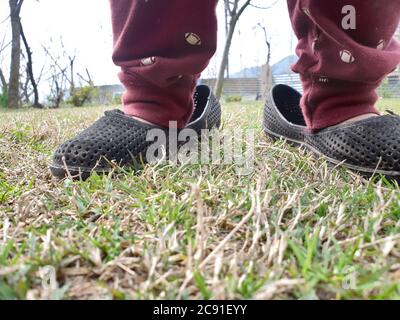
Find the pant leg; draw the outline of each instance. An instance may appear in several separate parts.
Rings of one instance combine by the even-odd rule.
[[[393,71],[400,62],[400,46],[393,36],[399,24],[400,12],[400,0],[334,0],[330,1],[312,0],[288,0],[288,6],[294,30],[299,40],[297,51],[300,59],[293,68],[295,72],[300,73],[304,89],[304,94],[301,105],[308,126],[315,130],[332,126],[362,114],[369,113],[379,113],[374,107],[378,97],[375,91],[386,75]],[[349,12],[344,6],[352,5],[356,11],[356,29],[349,29],[347,18],[343,27],[343,20]]]
[[[215,11],[217,0],[110,0],[114,38],[114,48],[113,59],[116,65],[121,67],[120,78],[126,89],[123,99],[124,110],[126,114],[138,117],[164,127],[168,126],[170,121],[177,121],[179,128],[185,127],[193,112],[193,93],[200,74],[207,66],[216,49],[217,33],[217,21]]]

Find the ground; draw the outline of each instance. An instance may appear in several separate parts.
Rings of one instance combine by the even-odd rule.
[[[342,168],[334,168],[303,150],[297,150],[281,141],[273,142],[261,133],[262,105],[253,103],[236,103],[224,105],[224,128],[239,127],[257,129],[256,163],[254,174],[239,177],[233,168],[214,165],[149,165],[139,172],[119,171],[116,176],[94,176],[85,182],[53,179],[47,168],[55,147],[97,119],[107,107],[87,107],[79,109],[0,111],[0,299],[86,299],[90,298],[113,299],[210,299],[367,299],[400,298],[400,195],[398,185],[384,179],[366,180]],[[381,100],[380,108],[400,111],[400,101]]]

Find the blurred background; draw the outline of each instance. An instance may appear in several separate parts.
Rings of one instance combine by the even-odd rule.
[[[117,76],[118,69],[112,64],[112,38],[109,3],[107,0],[39,0],[0,0],[0,107],[34,106],[40,108],[70,105],[79,106],[87,104],[119,104],[124,89],[119,83]],[[201,81],[215,88],[218,96],[222,96],[229,100],[261,100],[273,83],[287,83],[301,90],[298,76],[292,73],[290,67],[296,60],[295,52],[296,39],[292,32],[286,6],[286,0],[238,0],[220,1],[218,6],[219,26],[219,43],[217,53],[204,73]],[[400,96],[398,73],[393,73],[382,87],[381,95],[388,98]],[[229,32],[235,32],[228,51],[224,50]],[[234,30],[230,30],[229,24],[233,19],[237,21]],[[242,6],[246,6],[241,16],[236,15]],[[19,39],[17,48],[12,44]]]

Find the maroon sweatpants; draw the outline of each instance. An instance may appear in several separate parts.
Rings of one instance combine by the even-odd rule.
[[[320,129],[335,125],[356,116],[368,113],[378,113],[374,106],[378,97],[375,91],[386,75],[393,71],[400,62],[400,46],[393,36],[399,24],[400,12],[400,0],[287,0],[294,30],[299,40],[297,51],[300,59],[294,67],[294,71],[300,73],[303,82],[304,94],[301,105],[308,125],[311,129]]]
[[[400,0],[288,0],[289,11],[295,32],[299,39],[299,44],[297,50],[300,60],[294,67],[295,71],[301,74],[304,88],[304,96],[301,104],[308,126],[312,129],[326,128],[365,113],[377,112],[374,106],[377,99],[375,91],[384,77],[400,63],[400,45],[392,38],[399,23],[400,13]],[[110,0],[111,4],[114,35],[114,62],[121,67],[120,78],[127,90],[123,98],[124,112],[129,115],[136,116],[165,127],[172,121],[177,121],[180,128],[185,126],[193,112],[192,95],[198,78],[215,52],[217,36],[217,24],[215,12],[217,0]],[[355,12],[355,20],[350,16]]]

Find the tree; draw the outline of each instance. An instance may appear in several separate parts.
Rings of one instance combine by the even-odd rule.
[[[8,105],[8,84],[5,76],[3,71],[1,67],[0,68],[0,90],[1,88],[0,95],[0,107],[7,107]],[[2,62],[2,58],[1,60],[2,54],[2,52],[5,50],[6,46],[4,45],[5,39],[5,37],[2,42],[1,44],[0,42],[0,65]]]
[[[8,94],[7,89],[8,91],[8,85],[4,76],[4,74],[1,68],[0,69],[0,86],[1,90],[0,95],[0,107],[7,107],[8,103]]]
[[[78,107],[82,106],[90,101],[97,96],[97,90],[94,85],[92,77],[88,69],[86,67],[86,77],[75,71],[76,51],[71,56],[67,51],[61,37],[61,49],[55,52],[51,52],[49,48],[54,48],[53,44],[43,47],[46,54],[47,60],[50,65],[50,76],[47,80],[50,84],[50,93],[48,97],[48,100],[53,108],[59,108],[63,102],[71,104]]]
[[[272,86],[272,72],[270,63],[271,59],[271,44],[269,40],[267,31],[266,27],[262,24],[258,23],[258,27],[263,31],[265,39],[266,47],[267,45],[266,61],[265,66],[264,64],[262,68],[261,81],[261,97],[264,102],[266,98],[268,93]]]
[[[10,17],[12,33],[11,58],[10,75],[8,87],[8,107],[15,108],[20,105],[19,89],[20,83],[20,74],[21,52],[21,31],[20,14],[21,10],[24,0],[9,0],[10,13]]]
[[[254,7],[260,9],[268,9],[272,7],[278,0],[274,2],[271,6],[267,7],[263,7],[252,4],[252,0],[224,0],[224,4],[227,14],[229,22],[227,24],[227,35],[222,58],[214,91],[217,99],[221,99],[223,89],[225,72],[227,68],[229,60],[229,55],[233,39],[234,34],[238,23],[243,14],[248,7]]]
[[[251,0],[246,0],[240,7],[240,0],[224,0],[224,6],[228,16],[227,30],[228,30],[221,63],[219,70],[217,79],[215,87],[215,94],[217,99],[221,98],[222,94],[225,72],[227,68],[229,59],[229,54],[235,30],[238,22],[240,18],[246,9],[251,3]]]
[[[2,91],[1,92],[2,95],[6,95],[8,90],[8,84],[4,73],[1,67],[0,68],[0,87]],[[4,44],[5,40],[4,38],[2,42],[0,45],[0,58],[2,53],[6,48],[7,46]],[[2,59],[0,59],[0,64],[2,63]]]
[[[60,51],[55,54],[51,52],[47,47],[51,48],[54,46],[52,42],[51,45],[47,46],[42,45],[45,52],[46,57],[49,62],[50,66],[49,65],[50,76],[47,80],[50,85],[50,93],[47,99],[50,103],[52,108],[59,108],[64,100],[67,89],[67,84],[70,83],[70,92],[74,87],[73,80],[68,78],[69,73],[73,77],[73,73],[69,70],[73,69],[75,57],[73,58],[68,57],[69,62],[65,62],[65,58],[66,52],[62,52]],[[62,48],[65,50],[63,43],[61,38]]]
[[[8,89],[8,85],[6,81],[6,79],[3,72],[1,68],[0,69],[0,83],[2,91],[2,94],[7,94]]]
[[[27,64],[26,69],[27,75],[27,79],[30,83],[33,89],[34,98],[33,107],[38,108],[43,108],[43,105],[40,104],[39,99],[39,95],[38,84],[34,76],[33,67],[32,52],[30,48],[23,28],[21,22],[20,25],[20,32],[25,48],[27,56]],[[29,102],[29,95],[26,94],[27,97],[26,97]],[[25,92],[27,91],[26,89]]]

